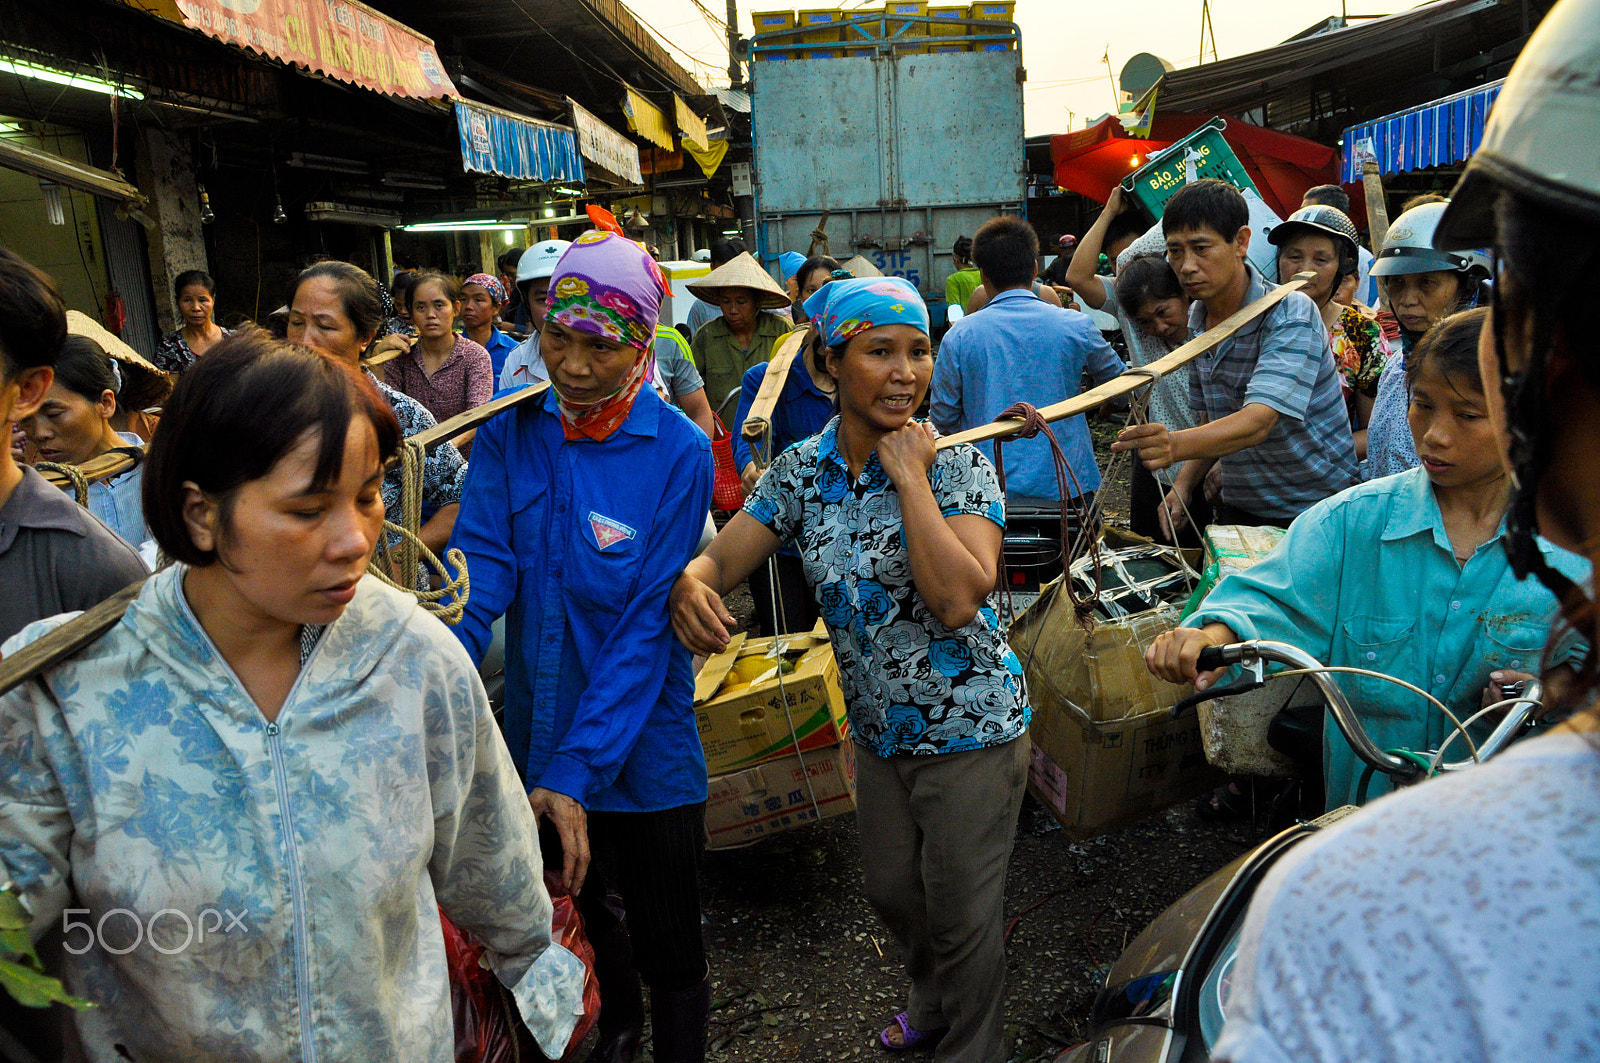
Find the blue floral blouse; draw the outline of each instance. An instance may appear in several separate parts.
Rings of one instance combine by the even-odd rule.
[[[855,484],[837,445],[838,417],[833,418],[821,433],[791,447],[773,462],[746,503],[744,511],[800,550],[807,580],[816,595],[838,659],[842,687],[856,741],[881,756],[943,754],[1002,745],[1024,734],[1030,719],[1019,661],[1001,634],[993,596],[972,622],[955,631],[941,624],[917,592],[903,536],[898,492],[873,453]],[[1004,527],[1004,501],[993,467],[982,453],[970,445],[940,450],[929,477],[943,515],[978,514]]]

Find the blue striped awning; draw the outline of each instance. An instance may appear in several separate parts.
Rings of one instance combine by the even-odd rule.
[[[1346,129],[1343,134],[1341,180],[1345,183],[1359,182],[1362,174],[1354,153],[1358,141],[1371,138],[1381,171],[1385,175],[1463,162],[1479,147],[1490,110],[1503,85],[1503,79],[1415,108],[1386,116],[1373,122]]]
[[[456,99],[454,103],[464,170],[496,174],[513,179],[544,182],[584,180],[584,170],[574,131],[567,127],[523,117],[508,111]]]

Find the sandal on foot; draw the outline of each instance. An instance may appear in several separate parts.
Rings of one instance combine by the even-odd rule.
[[[886,1027],[879,1034],[880,1043],[892,1051],[906,1051],[934,1043],[943,1037],[948,1030],[918,1031],[910,1025],[908,1012],[901,1012],[894,1017],[894,1022],[901,1030],[901,1041],[897,1044],[889,1039],[889,1035],[894,1026]]]
[[[1235,790],[1233,783],[1227,783],[1204,795],[1197,802],[1195,808],[1198,818],[1210,822],[1232,822],[1247,819],[1252,815],[1252,795]]]

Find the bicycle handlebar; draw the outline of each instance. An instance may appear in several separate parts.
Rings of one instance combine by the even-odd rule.
[[[1254,640],[1204,648],[1198,656],[1197,669],[1202,672],[1239,665],[1258,666],[1269,661],[1305,670],[1325,699],[1332,717],[1358,758],[1368,765],[1401,781],[1412,781],[1424,771],[1416,762],[1379,750],[1369,738],[1342,691],[1321,662],[1288,643]],[[1538,679],[1528,681],[1515,702],[1487,739],[1477,747],[1477,756],[1437,765],[1438,772],[1459,771],[1493,757],[1531,724],[1530,717],[1542,701],[1543,685]],[[1203,701],[1233,696],[1261,686],[1259,680],[1221,688],[1212,688],[1187,698],[1173,707],[1173,716]]]
[[[1296,647],[1284,643],[1262,639],[1205,648],[1200,654],[1197,668],[1206,671],[1243,664],[1277,663],[1308,670],[1308,676],[1320,691],[1336,724],[1358,758],[1371,767],[1401,781],[1410,781],[1423,772],[1422,767],[1413,761],[1384,752],[1376,747],[1366,733],[1341,689],[1323,669],[1322,663]],[[1192,704],[1215,697],[1226,697],[1254,688],[1255,684],[1247,684],[1235,689],[1208,690],[1175,706],[1175,713]]]

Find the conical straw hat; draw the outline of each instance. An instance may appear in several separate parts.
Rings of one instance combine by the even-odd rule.
[[[119,363],[124,377],[123,393],[131,400],[127,405],[142,408],[159,405],[171,391],[171,381],[167,375],[93,318],[77,310],[69,309],[66,313],[69,334],[92,340]]]
[[[878,277],[885,276],[882,272],[866,258],[860,255],[856,255],[842,263],[842,268],[849,271],[855,278]]]
[[[701,278],[686,284],[688,291],[709,302],[715,302],[723,288],[746,288],[758,293],[760,307],[764,309],[779,309],[790,305],[789,295],[758,262],[750,253],[745,252]]]

